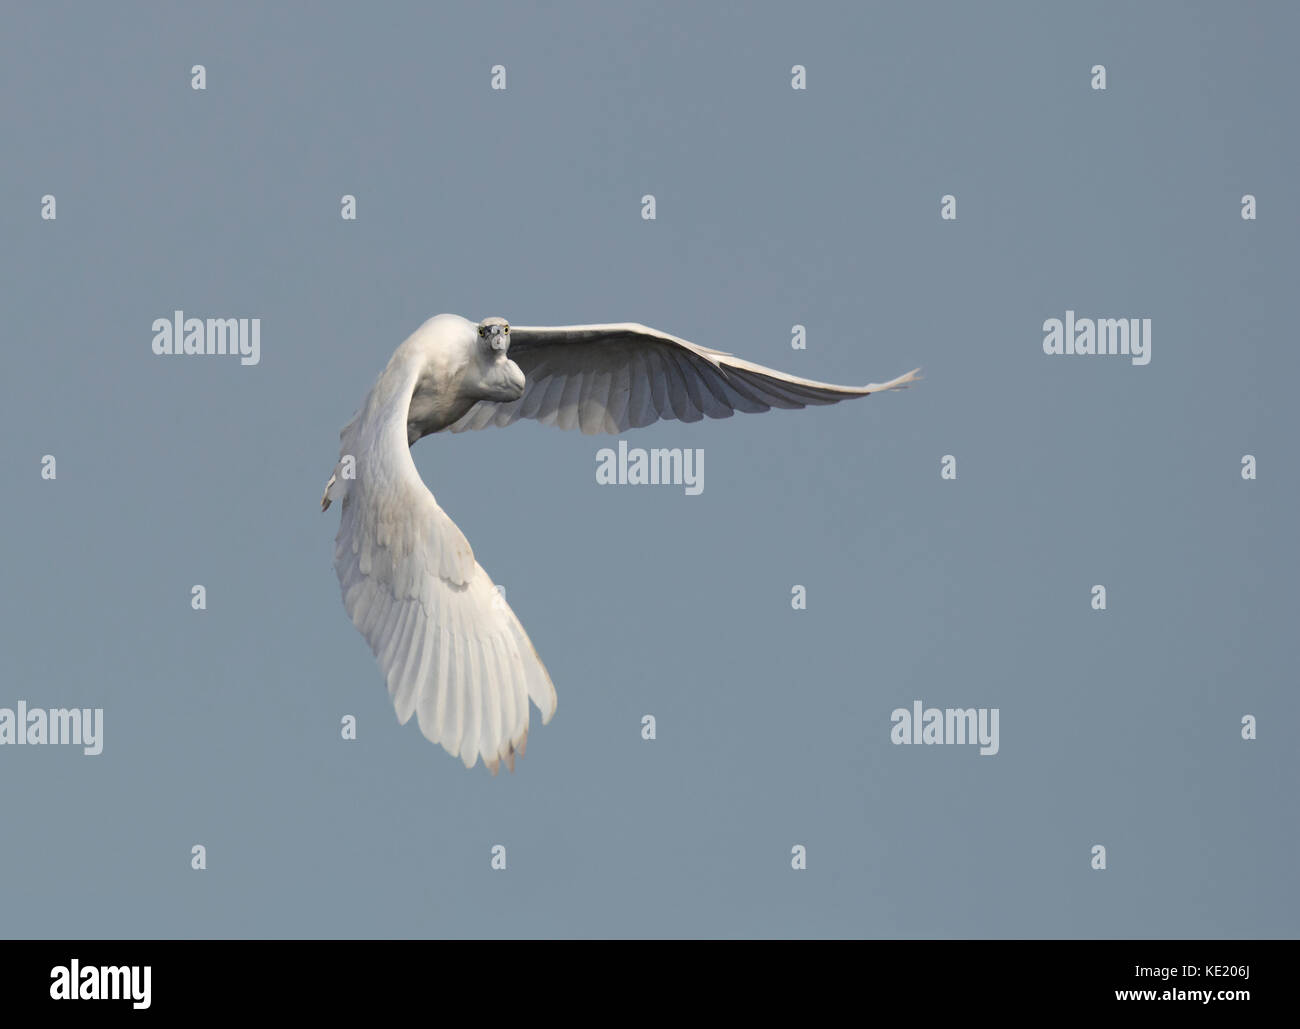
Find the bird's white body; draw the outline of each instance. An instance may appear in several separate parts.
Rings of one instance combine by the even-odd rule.
[[[916,374],[861,388],[835,386],[788,376],[635,324],[512,329],[498,317],[479,323],[445,313],[429,320],[398,347],[356,415],[341,432],[340,459],[322,497],[322,509],[339,500],[343,507],[334,560],[347,612],[378,657],[401,723],[416,715],[423,734],[471,767],[481,757],[494,773],[503,759],[511,768],[526,744],[531,700],[547,723],[557,707],[554,687],[526,632],[475,558],[471,546],[419,478],[409,447],[425,434],[510,424],[521,417],[587,432],[619,432],[662,418],[726,417],[734,412],[822,404],[908,385]]]

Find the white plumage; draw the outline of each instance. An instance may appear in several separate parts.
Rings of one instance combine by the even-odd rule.
[[[525,750],[532,701],[547,723],[557,707],[554,687],[525,630],[477,561],[468,542],[420,479],[408,448],[420,437],[448,428],[455,432],[511,424],[522,417],[586,433],[615,433],[663,419],[684,420],[828,403],[909,385],[916,373],[856,389],[795,378],[636,324],[512,328],[496,317],[477,324],[446,313],[429,320],[400,345],[354,417],[341,432],[340,460],[322,496],[322,510],[338,499],[343,507],[334,560],[346,611],[376,654],[402,725],[415,715],[423,734],[471,767],[481,757],[495,774],[502,760],[513,770],[515,754]]]

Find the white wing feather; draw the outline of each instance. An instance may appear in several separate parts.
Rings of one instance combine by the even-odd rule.
[[[347,613],[377,656],[400,722],[404,725],[414,713],[423,735],[472,767],[480,757],[495,774],[501,760],[513,769],[515,752],[524,753],[530,718],[529,700],[539,707],[544,725],[554,715],[557,699],[553,684],[520,622],[476,560],[468,542],[420,479],[400,424],[370,428],[359,418],[344,429],[342,452],[356,457],[356,476],[340,491],[333,479],[326,498],[343,497],[334,561]]]
[[[454,432],[509,425],[523,417],[565,429],[580,428],[584,434],[617,433],[665,418],[693,422],[705,417],[724,418],[736,413],[827,404],[907,386],[917,378],[917,369],[890,381],[858,387],[840,386],[788,375],[635,323],[551,327],[511,327],[509,355],[526,375],[525,393],[517,400],[506,403],[480,401],[449,428]]]

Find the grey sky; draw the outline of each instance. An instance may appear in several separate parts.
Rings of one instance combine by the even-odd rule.
[[[6,497],[0,705],[104,708],[104,750],[2,746],[4,936],[1296,936],[1295,790],[1296,352],[1291,336],[1296,271],[1295,9],[1284,4],[879,5],[776,4],[357,6],[7,4],[0,21],[2,275],[8,317],[0,424]],[[338,514],[317,509],[342,427],[401,339],[440,310],[534,325],[632,319],[800,376],[859,385],[924,366],[918,388],[833,407],[635,430],[628,445],[704,448],[706,489],[597,486],[597,439],[530,424],[423,440],[412,452],[423,477],[522,619],[557,685],[560,705],[512,776],[469,772],[394,717],[376,663],[344,614],[330,560]],[[150,323],[179,309],[192,316],[261,318],[261,361],[153,355]],[[1042,323],[1066,314],[1152,319],[1153,359],[1044,355]],[[1000,709],[1000,750],[890,744],[891,710],[925,705]],[[488,868],[493,844],[509,848],[505,873]],[[357,221],[339,219],[341,195],[358,197]],[[792,324],[808,326],[808,350],[790,349]],[[339,740],[343,715],[357,716],[359,740]],[[508,90],[488,89],[495,63],[508,67]],[[791,611],[791,585],[807,586],[808,610]],[[808,67],[808,90],[790,89],[791,65]],[[1240,219],[1242,194],[1258,197],[1258,220]],[[1258,457],[1258,480],[1241,480],[1241,455]],[[957,221],[939,219],[942,195],[957,196]],[[207,91],[190,89],[191,65],[207,66]],[[1107,586],[1108,610],[1090,610],[1092,585]],[[1088,87],[1093,64],[1107,66],[1107,91]],[[57,196],[57,221],[40,220],[42,195]],[[191,845],[207,846],[208,869],[190,869]],[[207,587],[207,611],[190,610],[193,584]],[[1107,846],[1107,870],[1089,868],[1092,845]],[[957,457],[958,479],[940,480],[942,455]],[[644,193],[657,196],[657,220],[639,218]],[[656,715],[658,739],[640,739],[642,715]],[[43,454],[57,456],[57,480],[40,479]],[[1244,714],[1258,718],[1258,740],[1240,739]],[[793,845],[807,846],[807,870],[790,869]]]

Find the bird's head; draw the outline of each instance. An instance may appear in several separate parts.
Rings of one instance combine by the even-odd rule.
[[[510,326],[502,317],[490,317],[482,320],[476,327],[477,337],[474,342],[474,358],[471,372],[464,381],[464,388],[474,399],[508,403],[522,396],[525,386],[525,378],[521,369],[508,357]]]
[[[503,318],[494,316],[483,319],[477,326],[478,337],[492,350],[507,352],[509,345],[509,323]]]

